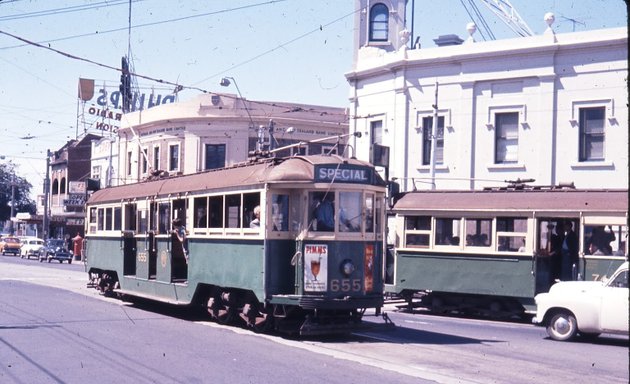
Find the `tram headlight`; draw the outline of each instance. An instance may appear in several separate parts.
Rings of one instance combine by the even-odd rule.
[[[352,260],[348,259],[346,259],[342,261],[340,268],[341,272],[347,277],[349,277],[355,270],[356,269],[354,264],[353,264]]]

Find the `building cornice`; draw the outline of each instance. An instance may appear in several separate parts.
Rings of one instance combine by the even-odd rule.
[[[408,69],[416,67],[430,67],[448,65],[460,65],[465,62],[486,61],[496,59],[504,59],[511,56],[542,56],[555,54],[562,51],[573,51],[583,49],[603,49],[607,47],[622,46],[627,47],[628,40],[627,28],[620,28],[561,34],[549,34],[496,41],[472,43],[453,46],[413,50],[407,50],[404,56],[399,52],[385,53],[367,49],[363,58],[358,60],[356,69],[345,74],[347,80],[352,84],[356,81],[381,75],[390,75],[402,69]]]

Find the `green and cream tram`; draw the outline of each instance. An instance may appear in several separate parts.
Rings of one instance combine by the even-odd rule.
[[[93,285],[104,292],[136,296],[177,304],[203,304],[215,320],[222,323],[240,322],[258,330],[275,330],[308,335],[349,331],[359,327],[365,308],[381,308],[383,299],[385,184],[370,164],[337,156],[318,155],[257,159],[237,166],[190,175],[164,178],[99,190],[90,197],[87,205],[86,246],[88,272]],[[334,206],[332,229],[317,224],[317,210],[324,199]],[[176,218],[185,226],[186,238],[183,242],[173,234],[172,222]]]
[[[406,297],[410,305],[425,306],[437,312],[453,311],[506,317],[535,311],[534,295],[547,291],[552,284],[561,279],[597,280],[610,276],[627,257],[628,190],[585,190],[527,187],[523,189],[498,189],[478,191],[415,191],[402,194],[393,207],[396,232],[395,253],[388,259],[386,273],[386,292]],[[575,260],[568,264],[570,271],[562,276],[569,248],[564,239],[575,238]],[[568,227],[572,228],[576,236],[564,235]]]

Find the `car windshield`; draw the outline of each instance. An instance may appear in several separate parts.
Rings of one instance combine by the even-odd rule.
[[[63,240],[48,240],[48,246],[55,247],[62,247],[63,245]]]

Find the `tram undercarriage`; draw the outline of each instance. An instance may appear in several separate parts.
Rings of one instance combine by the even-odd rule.
[[[413,311],[418,308],[423,308],[437,314],[441,314],[454,313],[475,316],[479,316],[497,319],[508,319],[523,318],[526,314],[526,310],[520,301],[513,297],[492,296],[438,292],[423,292],[419,293],[403,292],[400,297],[406,302],[404,309],[408,311]]]
[[[252,292],[239,289],[224,289],[220,287],[203,285],[199,287],[192,302],[188,303],[180,303],[167,300],[147,294],[122,290],[115,271],[90,271],[88,287],[97,289],[100,293],[106,296],[115,296],[121,299],[126,296],[136,297],[182,305],[194,305],[201,302],[211,319],[219,324],[238,326],[247,328],[257,333],[277,333],[296,336],[313,336],[346,334],[362,330],[367,330],[375,326],[361,321],[366,309],[337,304],[332,308],[321,309],[315,308],[305,308],[295,304],[261,304]],[[385,322],[384,327],[393,328],[393,324],[386,314],[377,311],[375,315],[380,315]],[[312,300],[307,300],[310,306],[314,305]]]

